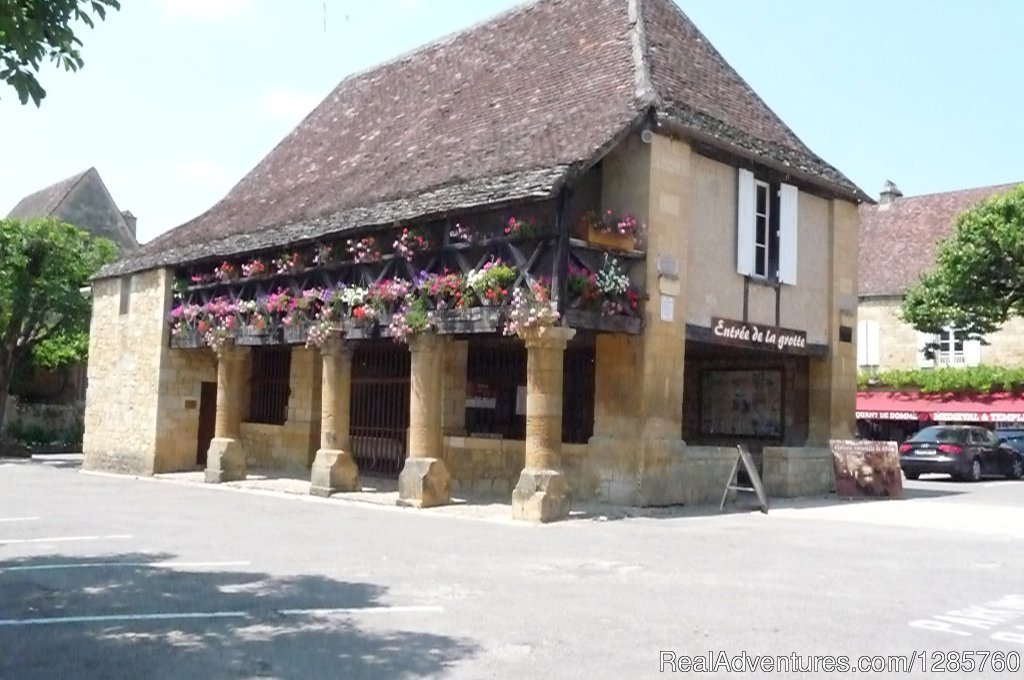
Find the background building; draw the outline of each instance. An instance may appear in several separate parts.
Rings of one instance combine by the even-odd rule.
[[[877,204],[860,206],[861,227],[859,263],[860,278],[858,317],[858,370],[873,377],[890,370],[929,370],[942,367],[965,368],[983,365],[1016,366],[1024,365],[1024,319],[1011,319],[1000,331],[986,338],[986,343],[968,340],[953,327],[937,338],[921,333],[900,320],[898,313],[905,293],[935,262],[939,242],[953,233],[957,216],[983,200],[1012,190],[1018,184],[1006,184],[905,198],[893,182],[887,182]],[[859,392],[857,409],[860,431],[866,435],[901,439],[925,424],[936,422],[1018,422],[1024,419],[1024,400],[1005,394],[926,394],[914,389],[899,391],[880,384],[876,389]],[[939,348],[929,359],[922,348],[935,341]]]
[[[25,221],[44,218],[52,218],[71,224],[95,237],[107,238],[114,243],[122,257],[133,255],[139,246],[136,236],[136,217],[130,212],[119,209],[96,169],[90,169],[33,193],[20,200],[6,217]],[[52,371],[35,369],[30,380],[23,381],[7,403],[6,412],[0,420],[0,425],[14,424],[16,428],[30,428],[57,433],[82,429],[86,388],[86,367],[81,363]]]
[[[545,508],[571,488],[572,497],[643,506],[717,501],[742,442],[754,450],[770,494],[827,493],[831,483],[830,437],[848,437],[854,429],[857,203],[871,200],[843,174],[811,152],[729,66],[671,0],[541,0],[344,81],[216,206],[104,270],[96,283],[85,448],[86,467],[146,474],[205,467],[210,481],[238,478],[250,464],[292,470],[325,492],[358,488],[358,473],[398,476],[401,496],[416,504],[444,502],[449,487],[535,501]],[[501,333],[514,290],[526,291],[549,284],[562,318],[551,332],[508,338]],[[402,345],[395,321],[412,299],[426,302],[438,319],[436,328]],[[482,269],[498,260],[513,271],[500,290],[479,288]],[[455,276],[464,305],[421,287],[419,281]],[[345,339],[318,344],[310,326],[330,315]]]

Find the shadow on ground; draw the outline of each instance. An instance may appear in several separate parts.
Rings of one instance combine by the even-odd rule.
[[[151,562],[173,560],[172,555],[131,553],[92,559],[57,554],[0,561],[0,678],[38,679],[67,678],[101,679],[118,678],[279,678],[283,680],[318,678],[417,678],[442,676],[451,665],[475,655],[479,649],[473,641],[395,628],[416,623],[423,629],[434,614],[361,611],[388,605],[385,589],[371,584],[339,581],[320,576],[277,577],[262,573],[196,571],[150,566]],[[170,615],[164,620],[115,620],[26,625],[28,619],[94,616],[128,617],[157,613]],[[355,610],[349,613],[290,613],[286,610],[341,609]],[[221,613],[220,617],[178,618],[189,613]]]

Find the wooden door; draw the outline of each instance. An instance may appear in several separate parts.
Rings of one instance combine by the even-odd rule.
[[[217,382],[202,382],[201,387],[201,393],[199,409],[199,422],[196,461],[199,466],[205,467],[207,462],[207,455],[210,444],[215,434],[217,391]]]

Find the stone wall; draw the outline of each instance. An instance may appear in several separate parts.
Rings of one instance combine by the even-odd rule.
[[[84,403],[46,403],[26,402],[14,395],[8,395],[4,416],[0,421],[4,432],[8,427],[20,429],[32,428],[54,435],[67,435],[76,432],[80,434],[84,423]]]
[[[525,463],[525,441],[514,440],[446,436],[443,443],[443,458],[451,476],[453,493],[469,493],[483,495],[492,495],[507,498],[516,484]]]
[[[292,350],[290,376],[290,392],[285,425],[270,425],[243,421],[241,425],[241,437],[248,464],[256,468],[302,472],[310,467],[320,442],[322,363],[319,351],[295,346]]]
[[[168,331],[164,316],[170,294],[171,277],[168,271],[160,269],[135,274],[127,277],[97,280],[93,285],[93,312],[91,321],[84,440],[84,468],[139,474],[152,474],[156,468],[157,426],[159,411],[159,385],[161,364],[165,357]],[[125,282],[124,291],[129,297],[126,313],[121,314],[122,278]]]
[[[911,326],[901,321],[898,315],[902,297],[878,297],[860,300],[858,307],[858,321],[874,321],[878,323],[879,333],[880,371],[918,369],[918,350],[917,331]],[[988,344],[981,347],[981,365],[1012,367],[1024,365],[1024,318],[1012,318],[999,331],[986,337]]]
[[[159,375],[159,419],[157,423],[158,438],[153,472],[160,473],[198,469],[197,450],[201,392],[202,382],[217,383],[217,357],[211,349],[165,350]]]
[[[692,153],[690,222],[686,317],[689,323],[709,328],[712,316],[744,320],[744,309],[750,322],[806,330],[808,343],[827,343],[830,301],[828,292],[821,282],[830,276],[829,257],[831,242],[831,212],[829,202],[803,191],[799,192],[798,211],[799,234],[797,284],[782,286],[779,292],[779,318],[776,324],[776,289],[753,281],[745,290],[744,277],[737,272],[736,253],[737,194],[738,176],[736,167]]]
[[[780,497],[789,498],[807,496],[825,496],[833,489],[834,483],[833,459],[830,449],[817,447],[800,448],[766,447],[763,453],[763,463],[762,478],[766,492],[771,497]]]
[[[660,506],[685,504],[704,505],[718,502],[737,453],[733,447],[686,447],[681,455],[667,455],[662,458],[648,457],[644,469],[638,467],[639,451],[637,445],[611,450],[598,445],[563,444],[561,456],[562,468],[570,488],[573,501],[623,505]],[[524,464],[525,446],[524,441],[461,437],[444,437],[444,459],[452,478],[452,493],[464,493],[506,499],[514,488]]]
[[[442,413],[442,431],[449,436],[466,435],[465,423],[466,425],[467,369],[469,342],[452,340],[445,343],[444,351],[444,365],[442,379],[443,406]]]

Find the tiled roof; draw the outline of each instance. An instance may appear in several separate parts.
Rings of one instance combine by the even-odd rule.
[[[35,219],[53,216],[55,212],[62,202],[80,181],[91,171],[95,171],[94,167],[58,182],[23,198],[10,212],[6,217],[14,219],[23,220]]]
[[[897,197],[890,204],[860,205],[859,290],[860,296],[901,295],[918,280],[920,275],[935,264],[937,243],[954,232],[957,215],[984,199],[1011,191],[1018,184],[1013,183],[911,197]]]
[[[539,0],[345,80],[216,205],[202,215],[144,245],[138,257],[108,267],[106,275],[285,244],[294,236],[313,237],[342,230],[477,206],[496,199],[511,201],[553,196],[571,175],[596,161],[616,139],[645,119],[649,112],[726,150],[753,152],[838,196],[869,200],[855,185],[808,150],[720,56],[672,0]]]
[[[96,237],[106,238],[113,242],[123,256],[130,256],[138,251],[138,243],[135,236],[102,180],[95,167],[49,186],[22,199],[10,213],[9,217],[24,220],[51,217],[70,223]]]

